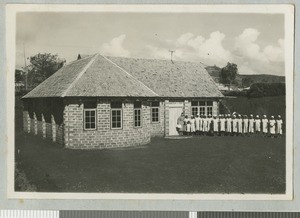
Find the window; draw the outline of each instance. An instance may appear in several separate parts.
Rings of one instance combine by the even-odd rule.
[[[192,115],[195,116],[198,114],[198,107],[193,106],[192,109]]]
[[[84,124],[85,130],[95,130],[96,128],[96,109],[85,109],[84,112]]]
[[[201,106],[199,107],[200,113],[198,114],[203,115],[205,114],[205,106]]]
[[[95,130],[96,128],[96,109],[97,105],[96,101],[86,101],[88,102],[84,102],[84,129],[87,130]]]
[[[213,106],[213,102],[211,101],[207,101],[206,104],[208,106]]]
[[[207,113],[208,115],[212,115],[212,107],[207,107]]]
[[[213,102],[212,101],[208,101],[206,102],[207,108],[207,114],[211,114],[211,116],[213,112],[213,108],[212,105],[213,107]]]
[[[134,105],[134,127],[141,127],[141,102],[135,102]]]
[[[159,121],[159,102],[152,102],[151,105],[151,119],[152,123],[158,123]]]
[[[122,129],[122,102],[111,102],[111,128],[114,129]]]
[[[213,108],[213,102],[211,101],[193,101],[191,102],[192,108],[191,106],[192,111],[192,115],[194,115],[194,116],[198,114],[201,115],[205,114],[207,115],[212,114]]]

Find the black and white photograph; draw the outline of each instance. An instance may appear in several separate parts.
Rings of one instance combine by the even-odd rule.
[[[12,196],[37,196],[67,198],[71,194],[78,196],[111,196],[122,195],[149,196],[174,198],[219,199],[241,198],[292,199],[293,115],[293,8],[286,5],[276,6],[200,6],[175,6],[171,7],[153,6],[136,7],[128,6],[129,10],[124,6],[118,11],[116,6],[102,7],[98,5],[92,10],[78,6],[73,9],[46,6],[30,10],[21,10],[16,11],[12,34],[9,65],[13,73],[11,112],[13,117],[11,147],[11,164],[8,170],[12,178],[11,187]]]

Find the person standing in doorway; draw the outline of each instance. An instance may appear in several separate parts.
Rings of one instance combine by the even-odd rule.
[[[187,125],[189,121],[189,119],[187,115],[186,115],[184,119],[183,131],[183,135],[187,135],[187,131],[188,133],[187,129]]]
[[[182,112],[180,116],[177,120],[177,130],[179,135],[183,135],[184,121],[185,117],[184,119],[184,113]]]

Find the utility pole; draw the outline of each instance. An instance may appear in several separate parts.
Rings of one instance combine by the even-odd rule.
[[[27,74],[28,75],[27,69],[26,56],[25,49],[25,45],[23,42],[23,49],[24,61],[25,69],[24,67],[25,71],[25,89],[27,92],[28,86]]]
[[[175,53],[175,50],[169,50],[169,52],[171,57],[171,61],[173,64],[173,58],[172,60],[173,56],[173,53]]]

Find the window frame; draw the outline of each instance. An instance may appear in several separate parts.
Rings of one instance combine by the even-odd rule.
[[[95,108],[85,108],[83,112],[84,112],[83,115],[83,127],[85,131],[93,131],[97,130],[97,109]],[[95,113],[95,127],[93,128],[86,128],[86,112],[89,111],[94,111]]]
[[[191,113],[194,117],[195,116],[199,113],[199,106],[192,106],[191,109]],[[196,114],[193,114],[193,109],[196,109]]]
[[[133,124],[134,128],[141,128],[142,126],[142,108],[134,108],[133,113]],[[140,111],[139,118],[140,116],[139,123],[140,121],[140,125],[138,126],[136,126],[136,120],[135,119],[136,117],[135,113],[136,111]]]
[[[119,130],[123,129],[123,112],[122,108],[111,108],[110,117],[110,126],[112,130]],[[113,122],[112,120],[113,116],[113,114],[112,116],[113,111],[119,111],[121,112],[120,116],[121,120],[120,118],[121,127],[114,127],[112,126]]]
[[[213,110],[213,100],[209,100],[209,101],[207,100],[203,101],[205,100],[201,100],[197,101],[192,101],[191,106],[192,104],[191,109],[191,115],[193,112],[193,108],[197,108],[197,112],[200,116],[202,114],[201,112],[201,108],[204,109],[204,114],[208,115],[211,114],[212,116]],[[211,108],[211,113],[208,112],[209,108]],[[211,104],[208,104],[208,102],[211,102]],[[201,102],[203,103],[200,103]]]
[[[213,115],[213,106],[206,106],[206,114],[208,115],[210,115],[208,114]],[[211,108],[211,113],[208,113],[208,109]]]
[[[151,123],[157,124],[155,123],[160,123],[160,108],[161,107],[157,106],[152,107],[151,105]],[[153,121],[153,109],[157,109],[157,121]]]

